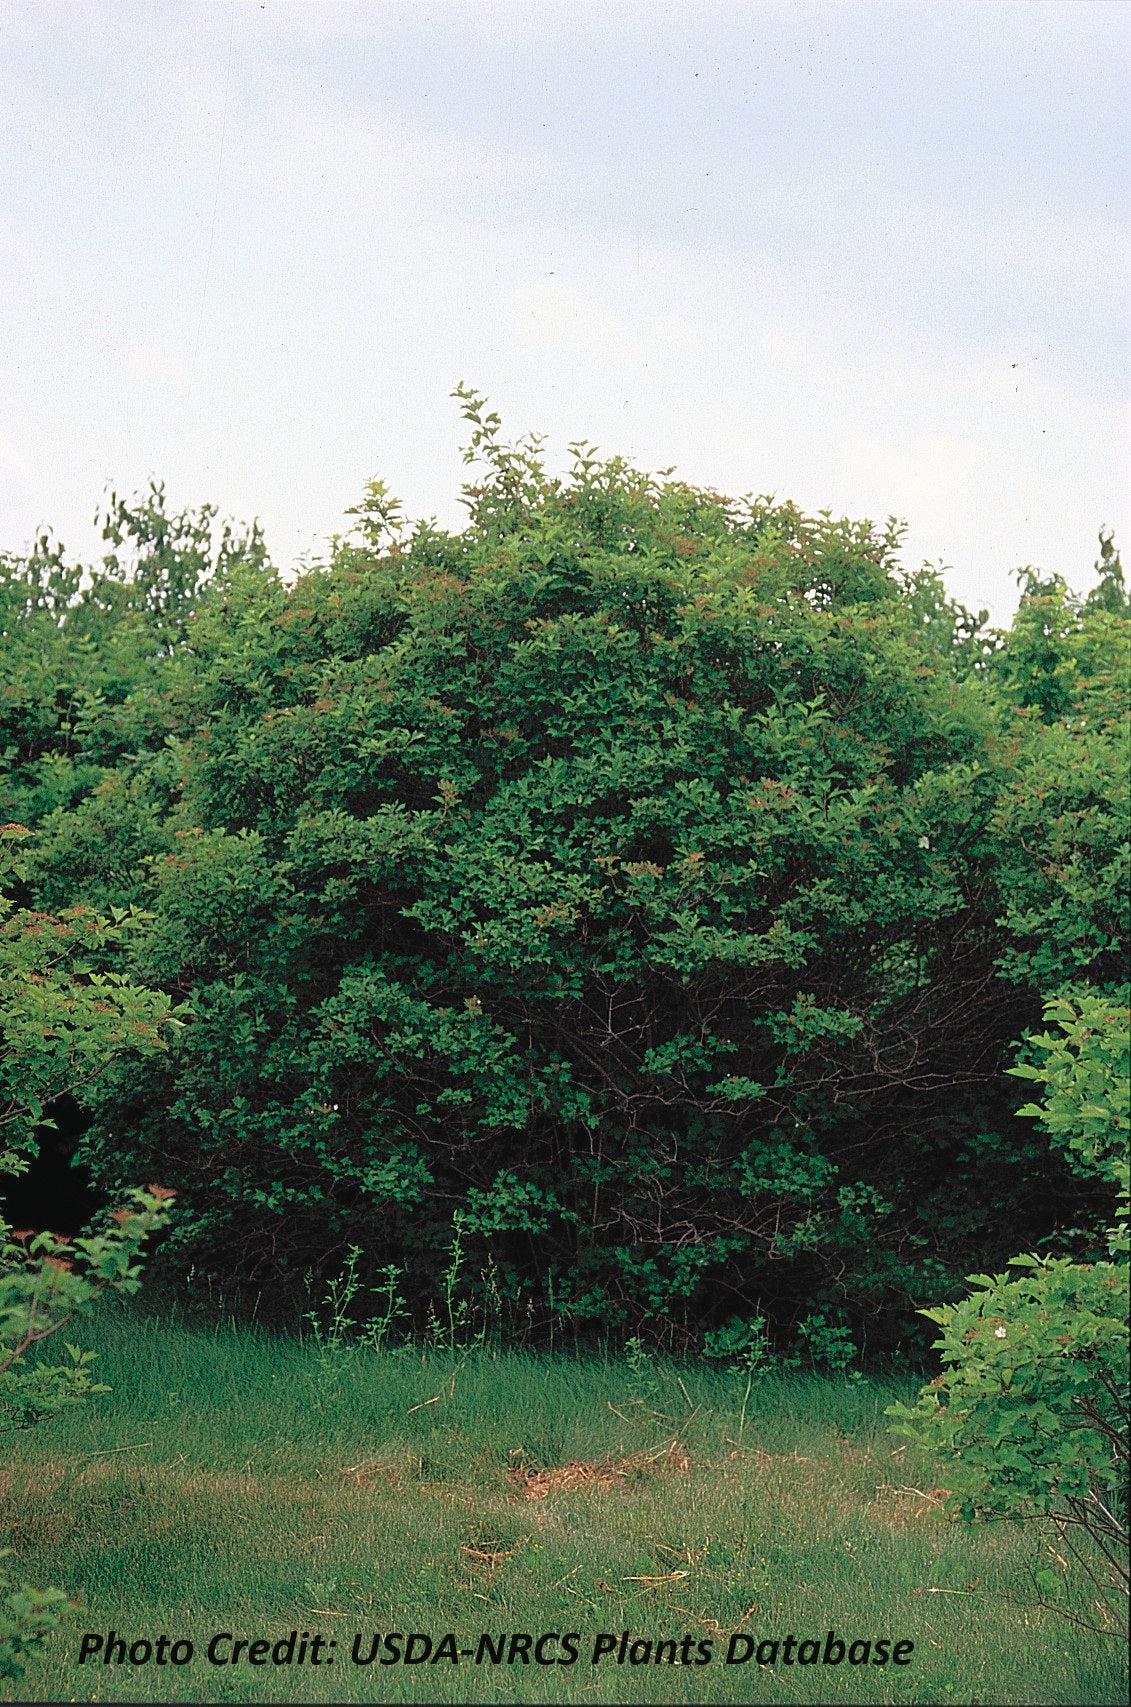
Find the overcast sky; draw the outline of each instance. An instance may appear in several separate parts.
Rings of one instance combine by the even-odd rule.
[[[1127,556],[1129,331],[1126,248],[1131,11],[1125,0],[819,1],[504,0],[304,0],[0,0],[0,549],[18,550],[46,523],[81,557],[97,551],[91,516],[108,482],[125,492],[161,477],[176,507],[211,501],[236,517],[261,516],[277,563],[316,551],[377,474],[418,514],[459,526],[462,425],[449,391],[462,379],[486,393],[511,432],[544,431],[555,462],[575,438],[731,493],[765,492],[839,514],[908,520],[907,562],[946,561],[952,590],[1003,619],[1016,601],[1010,570],[1027,562],[1089,585],[1100,523],[1114,524]]]

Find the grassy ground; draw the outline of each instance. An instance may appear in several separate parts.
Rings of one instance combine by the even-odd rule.
[[[320,1363],[314,1347],[226,1327],[209,1331],[108,1315],[84,1334],[115,1393],[25,1435],[5,1436],[0,1508],[5,1535],[29,1581],[64,1584],[79,1606],[19,1684],[0,1685],[0,1700],[184,1700],[1109,1703],[1127,1698],[1118,1645],[1023,1604],[1034,1539],[1005,1527],[969,1531],[941,1514],[938,1469],[889,1434],[882,1408],[914,1384],[791,1376],[756,1385],[740,1433],[741,1377],[700,1364],[630,1370],[623,1361],[364,1353]],[[352,1639],[393,1631],[455,1637],[458,1650],[504,1634],[577,1633],[575,1665],[482,1662],[353,1665]],[[913,1641],[908,1664],[726,1663],[730,1634],[824,1643],[830,1629],[842,1640]],[[205,1650],[216,1632],[277,1643],[291,1632],[321,1634],[333,1665],[210,1665]],[[113,1630],[128,1640],[191,1639],[194,1657],[183,1665],[77,1663],[82,1635]],[[623,1631],[634,1641],[710,1644],[708,1665],[616,1659]],[[593,1648],[603,1633],[617,1645],[594,1666]]]

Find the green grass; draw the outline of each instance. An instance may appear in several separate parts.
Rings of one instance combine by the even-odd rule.
[[[1119,1645],[1024,1604],[1036,1538],[1005,1525],[969,1530],[942,1515],[937,1485],[944,1472],[889,1435],[883,1408],[914,1382],[774,1377],[755,1386],[740,1440],[741,1377],[700,1363],[662,1365],[634,1376],[623,1360],[365,1353],[321,1363],[313,1346],[227,1326],[210,1331],[109,1312],[83,1335],[115,1392],[34,1431],[5,1437],[0,1496],[6,1536],[28,1581],[65,1585],[79,1606],[20,1682],[0,1687],[0,1700],[210,1700],[1107,1703],[1127,1698]],[[432,1664],[355,1667],[348,1656],[354,1633],[392,1632],[454,1633],[465,1648],[485,1633],[579,1633],[574,1666]],[[831,1628],[841,1637],[913,1641],[907,1667],[723,1664],[730,1632],[823,1641]],[[203,1653],[215,1631],[276,1641],[295,1629],[337,1638],[334,1666],[212,1667]],[[197,1653],[185,1667],[77,1664],[81,1633],[115,1630],[128,1638],[191,1638]],[[709,1666],[590,1663],[596,1635],[711,1642]]]

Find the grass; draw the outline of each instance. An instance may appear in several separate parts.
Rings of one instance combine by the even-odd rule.
[[[0,1684],[0,1700],[671,1702],[1109,1703],[1127,1699],[1119,1645],[1024,1603],[1035,1537],[1007,1526],[967,1529],[942,1514],[938,1467],[889,1435],[883,1408],[915,1383],[769,1376],[754,1386],[739,1438],[744,1378],[705,1364],[656,1365],[480,1351],[471,1356],[377,1352],[343,1355],[229,1325],[207,1330],[109,1311],[84,1335],[115,1392],[34,1431],[5,1437],[0,1501],[7,1538],[28,1581],[64,1584],[79,1606],[18,1683]],[[482,1634],[577,1632],[577,1664],[351,1664],[352,1638],[393,1631],[456,1635],[458,1648],[476,1647]],[[824,1640],[831,1629],[841,1638],[914,1642],[907,1666],[725,1665],[729,1635]],[[294,1630],[336,1641],[333,1666],[211,1666],[204,1651],[216,1631],[276,1642]],[[77,1664],[83,1632],[190,1639],[196,1652],[185,1666]],[[710,1646],[709,1665],[591,1662],[597,1635]]]

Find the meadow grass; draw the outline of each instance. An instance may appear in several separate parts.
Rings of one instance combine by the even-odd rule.
[[[1108,1703],[1127,1699],[1121,1647],[1030,1605],[1034,1535],[1009,1526],[965,1527],[942,1513],[942,1468],[890,1434],[883,1407],[915,1390],[915,1381],[769,1375],[754,1385],[740,1433],[744,1378],[717,1366],[514,1353],[342,1352],[225,1323],[211,1329],[110,1311],[83,1335],[114,1393],[4,1443],[0,1509],[21,1577],[65,1586],[78,1605],[21,1681],[0,1686],[0,1700],[469,1701]],[[579,1633],[574,1666],[470,1662],[354,1666],[352,1637],[389,1632],[455,1633],[460,1649],[501,1634]],[[831,1629],[841,1638],[914,1642],[907,1666],[725,1665],[729,1635],[823,1640]],[[293,1629],[337,1640],[333,1666],[211,1666],[204,1652],[214,1632],[279,1641]],[[83,1632],[192,1640],[196,1653],[186,1666],[77,1664]],[[596,1636],[709,1641],[710,1665],[591,1662]]]

